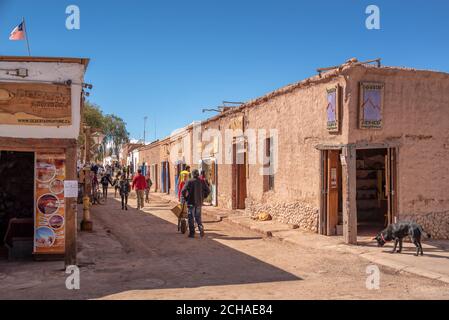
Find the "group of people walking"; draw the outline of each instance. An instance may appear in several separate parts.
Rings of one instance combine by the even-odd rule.
[[[99,174],[98,168],[92,168],[93,176],[93,189],[95,189],[94,185],[102,187],[102,192],[105,203],[108,197],[108,189],[110,185],[115,188],[114,196],[117,197],[117,191],[121,199],[121,210],[128,210],[128,201],[129,195],[132,190],[136,190],[137,202],[137,210],[144,208],[145,204],[150,202],[149,195],[152,184],[153,184],[149,174],[144,176],[141,169],[137,169],[137,174],[129,180],[129,173],[126,169],[118,171],[114,179],[112,177],[114,171],[105,170]],[[201,238],[204,236],[204,227],[202,221],[202,208],[204,200],[210,195],[210,187],[203,170],[200,175],[200,171],[196,170],[191,171],[189,166],[188,166],[178,174],[178,198],[181,204],[187,207],[188,215],[189,235],[190,239],[195,237],[195,223],[197,224]],[[101,177],[98,181],[97,177],[98,173]]]
[[[149,175],[143,176],[140,168],[137,173],[133,178],[131,183],[126,172],[118,172],[113,181],[110,173],[104,173],[101,177],[99,183],[102,187],[103,197],[106,203],[108,196],[108,190],[110,185],[115,188],[114,196],[117,197],[117,191],[121,199],[121,210],[128,210],[128,200],[131,190],[135,190],[137,195],[137,209],[139,210],[143,208],[145,203],[149,203],[149,197],[150,189],[152,185],[152,181]],[[94,180],[98,181],[95,173],[94,175]],[[94,181],[93,184],[98,183]]]

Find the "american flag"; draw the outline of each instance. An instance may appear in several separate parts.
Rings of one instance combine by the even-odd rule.
[[[24,28],[24,24],[23,22],[14,28],[10,35],[9,40],[17,41],[18,40],[24,40],[25,38]]]

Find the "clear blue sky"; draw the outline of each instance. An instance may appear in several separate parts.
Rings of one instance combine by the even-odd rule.
[[[130,0],[126,1],[44,0],[0,0],[0,55],[26,55],[25,43],[8,41],[9,32],[25,16],[28,23],[32,54],[38,56],[71,56],[92,58],[86,78],[94,87],[90,100],[100,105],[105,113],[114,113],[125,119],[132,138],[143,138],[143,116],[150,118],[147,128],[151,141],[154,137],[154,121],[157,121],[157,138],[167,135],[174,129],[214,114],[203,114],[200,109],[220,105],[223,100],[244,101],[254,98],[280,87],[315,74],[316,68],[340,64],[352,56],[361,60],[382,57],[384,64],[449,71],[449,0],[405,1],[396,0],[380,1],[348,0],[344,1],[256,0]],[[69,32],[65,27],[65,8],[71,4],[79,5],[81,12],[81,30]],[[365,9],[370,4],[377,4],[381,10],[381,31],[365,29]]]

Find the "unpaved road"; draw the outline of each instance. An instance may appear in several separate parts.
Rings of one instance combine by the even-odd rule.
[[[0,299],[92,299],[96,298],[117,299],[449,299],[449,286],[439,282],[407,274],[397,273],[381,267],[380,290],[367,290],[366,285],[366,268],[369,262],[349,253],[310,249],[280,242],[275,239],[264,239],[258,234],[224,222],[215,222],[205,218],[206,235],[204,239],[190,239],[176,232],[176,217],[168,210],[170,205],[166,201],[153,197],[151,205],[144,212],[133,209],[121,211],[118,201],[110,199],[107,205],[92,208],[95,232],[91,233],[79,233],[79,263],[81,267],[81,290],[70,291],[65,288],[66,275],[61,262],[12,262],[0,261]],[[132,206],[135,200],[130,200]]]

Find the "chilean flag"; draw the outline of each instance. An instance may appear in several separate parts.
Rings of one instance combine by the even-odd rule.
[[[15,41],[20,40],[24,40],[25,38],[24,24],[23,22],[14,28],[10,35],[9,40]]]

